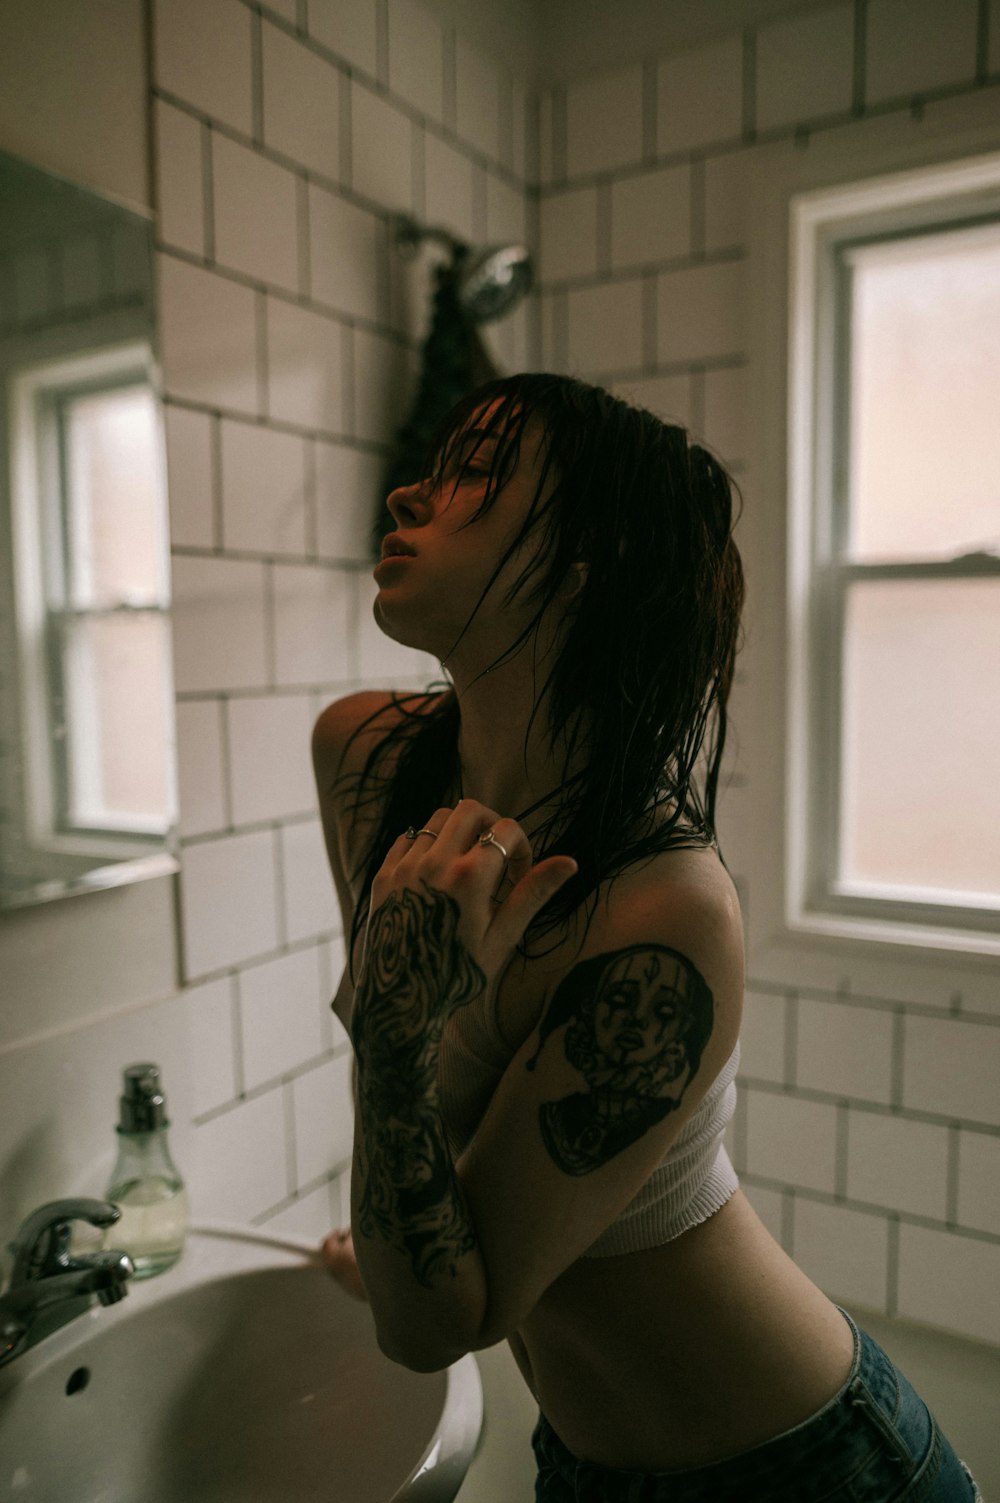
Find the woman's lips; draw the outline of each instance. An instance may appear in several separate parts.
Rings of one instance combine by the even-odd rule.
[[[411,561],[414,555],[406,554],[390,554],[376,565],[373,571],[373,575],[377,576],[380,571],[393,564]]]

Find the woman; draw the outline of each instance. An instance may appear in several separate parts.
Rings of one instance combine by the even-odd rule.
[[[428,1372],[506,1338],[542,1413],[534,1436],[540,1500],[671,1501],[972,1500],[976,1487],[917,1395],[877,1345],[811,1283],[769,1235],[740,1189],[721,1140],[734,1106],[744,974],[740,904],[714,838],[714,806],[744,593],[727,475],[684,431],[572,379],[527,374],[491,383],[455,408],[435,443],[425,479],[387,498],[396,527],[377,572],[376,620],[389,637],[439,657],[451,686],[409,707],[394,695],[356,694],[327,708],[315,726],[314,761],[330,860],[351,944],[335,1006],[356,1046],[356,1104],[351,1226],[323,1244],[330,1271],[371,1305],[381,1349],[407,1367]]]

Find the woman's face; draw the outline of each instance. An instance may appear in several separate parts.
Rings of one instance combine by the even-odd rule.
[[[498,439],[485,433],[486,424],[497,403],[476,413],[462,434],[449,470],[439,483],[432,480],[394,490],[386,500],[398,533],[415,554],[381,564],[375,573],[379,592],[374,605],[375,617],[385,634],[406,645],[431,653],[451,669],[450,655],[483,594],[495,567],[526,520],[540,480],[540,430],[529,421],[522,434],[517,466],[488,511],[476,523],[461,530],[482,504]],[[458,649],[461,659],[477,671],[499,657],[521,634],[534,615],[523,594],[505,606],[504,595],[525,570],[539,545],[534,538],[525,541],[506,564],[487,594]]]

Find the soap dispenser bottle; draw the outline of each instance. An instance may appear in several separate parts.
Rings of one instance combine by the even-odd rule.
[[[145,1062],[124,1069],[118,1133],[118,1156],[105,1197],[121,1208],[121,1218],[105,1232],[105,1245],[127,1251],[135,1266],[135,1279],[158,1275],[178,1261],[182,1253],[190,1219],[188,1196],[180,1175],[171,1158],[167,1140],[166,1100],[160,1088],[159,1067]]]

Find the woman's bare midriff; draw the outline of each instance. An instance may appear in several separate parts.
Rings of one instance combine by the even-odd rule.
[[[839,1310],[786,1256],[739,1189],[716,1214],[674,1240],[644,1252],[575,1261],[550,1287],[510,1341],[513,1356],[541,1409],[563,1442],[580,1458],[619,1468],[664,1471],[707,1465],[758,1445],[809,1418],[845,1384],[853,1359],[853,1335]],[[497,1012],[509,1041],[525,1038],[535,1024],[546,992],[543,972],[520,960],[500,982]],[[677,851],[656,859],[675,860],[682,880],[730,882],[714,851]],[[337,808],[337,821],[346,869],[352,871],[371,826],[355,827],[349,809]],[[365,933],[360,931],[354,952],[359,966]],[[362,895],[351,885],[355,904]]]
[[[576,1456],[609,1466],[656,1471],[702,1466],[738,1454],[799,1424],[820,1409],[847,1381],[854,1355],[852,1331],[836,1307],[790,1260],[763,1225],[740,1190],[712,1217],[671,1242],[645,1252],[577,1261],[552,1285],[510,1343],[524,1377],[557,1434]]]

